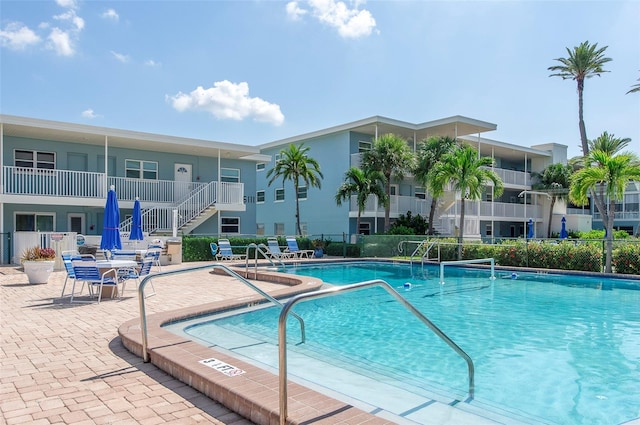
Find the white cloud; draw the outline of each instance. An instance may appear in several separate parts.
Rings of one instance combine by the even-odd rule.
[[[50,49],[55,51],[58,55],[65,56],[72,56],[75,52],[68,32],[66,32],[56,27],[52,29],[48,39],[47,47]]]
[[[52,17],[57,20],[64,21],[68,21],[72,23],[75,27],[75,31],[81,31],[84,27],[85,23],[83,18],[77,16],[74,10],[69,10],[64,13]]]
[[[360,10],[359,7],[363,2],[358,0],[350,3],[354,6],[350,8],[345,1],[327,0],[308,0],[311,15],[322,23],[337,29],[339,35],[345,38],[356,38],[370,35],[376,27],[376,22],[371,13],[365,9]],[[293,1],[287,4],[286,8],[288,16],[295,20],[299,19],[308,12],[299,6],[299,2]]]
[[[171,102],[173,108],[181,112],[188,110],[202,110],[210,113],[218,119],[242,120],[246,118],[252,118],[257,121],[280,125],[284,122],[284,116],[281,111],[279,105],[270,103],[260,98],[249,98],[249,85],[245,81],[238,84],[225,80],[214,83],[213,87],[204,89],[201,85],[188,94],[180,92],[172,97],[167,96],[167,100]]]
[[[305,10],[300,8],[297,1],[292,1],[288,3],[287,2],[286,9],[287,14],[291,20],[299,20],[308,12]]]
[[[96,118],[100,115],[95,114],[93,109],[89,108],[81,113],[82,117],[90,119],[92,119]]]
[[[161,65],[161,63],[159,62],[157,62],[151,59],[149,59],[145,61],[145,65],[147,66],[154,67],[160,67]]]
[[[130,61],[129,56],[119,53],[112,51],[111,50],[111,54],[119,61],[123,63],[126,63]]]
[[[23,50],[30,46],[40,43],[41,39],[35,32],[18,22],[14,22],[7,25],[4,30],[0,30],[0,45],[13,50]]]
[[[60,6],[64,8],[67,8],[74,9],[77,7],[76,0],[56,0],[56,3]]]
[[[103,12],[101,16],[104,18],[112,20],[118,22],[119,20],[119,16],[117,12],[113,9],[109,9],[104,12]]]

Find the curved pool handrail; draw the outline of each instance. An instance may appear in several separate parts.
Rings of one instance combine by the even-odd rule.
[[[148,275],[143,278],[138,288],[138,292],[140,313],[140,321],[142,341],[142,356],[145,363],[150,362],[150,357],[148,351],[148,336],[144,290],[146,284],[155,278],[159,277],[186,273],[196,271],[210,269],[220,269],[226,272],[230,276],[235,278],[249,287],[269,301],[281,307],[284,305],[281,302],[250,282],[242,276],[225,265],[217,263],[208,265],[190,267],[176,270],[166,271]],[[298,314],[291,313],[300,323],[301,333],[301,341],[303,344],[306,340],[306,335],[304,321]]]
[[[342,286],[338,286],[331,288],[297,295],[293,297],[284,305],[279,317],[278,328],[279,372],[279,391],[280,425],[286,425],[287,413],[287,353],[286,330],[286,319],[289,312],[296,303],[312,299],[323,298],[345,292],[350,292],[375,286],[379,286],[383,288],[429,328],[433,332],[459,355],[466,361],[468,367],[469,381],[469,396],[468,400],[472,400],[474,396],[474,365],[472,360],[468,354],[463,350],[441,330],[432,322],[396,291],[386,282],[386,281],[378,279]]]

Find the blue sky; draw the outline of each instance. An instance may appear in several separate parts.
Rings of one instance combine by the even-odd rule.
[[[569,157],[580,154],[575,81],[549,77],[548,67],[556,64],[555,58],[568,56],[566,50],[586,40],[607,47],[606,55],[614,60],[605,66],[609,72],[585,81],[585,116],[588,138],[595,138],[604,131],[632,139],[632,149],[640,154],[640,93],[625,94],[640,77],[640,1],[347,1],[325,0],[301,1],[162,1],[0,0],[0,113],[6,114],[251,145],[260,144],[376,115],[416,123],[459,115],[495,123],[498,131],[484,133],[487,138],[528,146],[552,141],[569,145]]]

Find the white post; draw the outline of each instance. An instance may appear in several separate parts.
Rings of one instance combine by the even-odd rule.
[[[177,209],[173,209],[173,212],[172,235],[174,238],[177,237],[178,221],[178,211]]]

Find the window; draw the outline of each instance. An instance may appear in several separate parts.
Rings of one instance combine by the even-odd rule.
[[[257,163],[256,166],[256,171],[263,171],[265,168],[266,164],[264,163]]]
[[[240,181],[240,169],[221,168],[221,179],[220,177],[221,182],[239,183]]]
[[[265,191],[263,190],[256,192],[256,203],[264,203],[265,201]]]
[[[239,217],[221,217],[221,233],[240,233],[240,221]]]
[[[282,156],[282,154],[280,153],[274,155],[274,162],[276,163],[281,160]]]
[[[55,218],[53,214],[42,213],[38,214],[30,213],[16,213],[15,218],[15,231],[54,231],[54,222]]]
[[[276,202],[280,201],[280,202],[285,200],[285,197],[284,188],[278,188],[276,189],[275,190],[275,200]]]
[[[424,188],[422,187],[416,187],[414,196],[419,199],[425,200],[426,198],[426,193]]]
[[[358,230],[358,234],[366,235],[370,235],[370,223],[368,222],[361,222]]]
[[[485,232],[486,236],[492,236],[492,224],[486,224],[485,228]]]
[[[284,223],[274,223],[274,235],[284,235],[285,233],[284,229],[285,231]]]
[[[493,200],[493,193],[491,191],[487,191],[486,194],[485,200],[488,202],[492,202]]]
[[[14,150],[14,166],[19,167],[44,169],[55,170],[55,153],[51,152],[46,152],[23,150]]]
[[[158,163],[154,161],[130,160],[125,160],[125,177],[132,178],[154,180],[158,180]]]
[[[299,200],[303,200],[307,199],[307,187],[305,186],[302,186],[298,187],[298,198]]]
[[[265,227],[264,223],[256,223],[256,235],[265,235]]]
[[[305,222],[300,222],[301,234],[304,236],[308,235],[308,224]]]
[[[358,152],[361,153],[371,150],[372,144],[371,142],[363,141],[359,141],[358,144]]]

